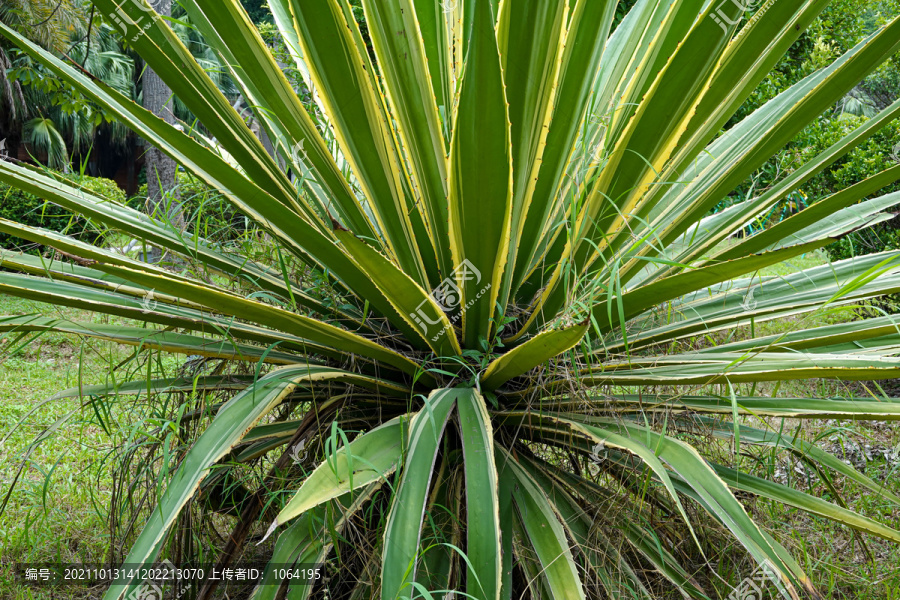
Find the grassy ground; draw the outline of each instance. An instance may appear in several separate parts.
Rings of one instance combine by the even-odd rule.
[[[108,483],[94,462],[108,444],[101,428],[86,419],[77,398],[44,402],[59,391],[80,385],[101,384],[112,349],[103,344],[82,344],[77,340],[57,335],[46,335],[0,364],[0,432],[0,492],[5,496],[28,447],[46,428],[74,412],[68,423],[34,449],[27,461],[0,522],[0,598],[7,600],[31,598],[30,592],[11,582],[10,563],[58,560],[102,561],[106,548],[104,508],[108,501]],[[0,296],[0,314],[33,313],[92,319],[91,314]]]
[[[108,554],[107,515],[112,486],[108,464],[102,461],[113,444],[89,406],[84,408],[76,398],[43,402],[63,389],[104,382],[109,368],[127,358],[130,351],[103,343],[89,342],[48,334],[0,363],[0,503],[30,443],[45,429],[70,414],[72,418],[29,455],[18,484],[0,521],[0,600],[32,600],[52,597],[40,588],[28,588],[12,580],[12,563],[48,561],[103,562]],[[788,547],[826,597],[871,600],[900,600],[900,546],[885,541],[857,536],[848,529],[773,502],[748,499],[745,505],[767,530]],[[819,439],[822,445],[859,467],[865,474],[900,496],[900,428],[878,424],[831,421],[824,423],[786,422],[785,431],[799,429],[807,440]],[[894,528],[900,530],[900,512],[865,488],[837,479],[831,487],[782,456],[760,453],[735,458],[741,467],[792,485],[824,498],[839,501]],[[740,552],[727,546],[708,556],[720,596],[727,597],[731,586],[752,573],[752,565],[736,570],[730,556]],[[867,394],[866,386],[847,387],[833,382],[813,381],[761,387],[756,392],[805,395]],[[101,322],[106,317],[0,296],[0,315],[37,313]],[[819,325],[850,318],[848,313],[815,316],[812,320],[763,323],[756,326],[756,335]],[[825,263],[823,255],[815,252],[769,270],[765,274],[780,275]],[[728,455],[730,448],[709,443],[708,453]],[[0,354],[9,351],[9,342],[0,342]],[[84,589],[78,597],[95,597]],[[768,423],[777,429],[782,424]],[[54,598],[72,597],[58,594]]]

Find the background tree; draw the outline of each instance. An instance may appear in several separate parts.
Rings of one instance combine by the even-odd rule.
[[[272,17],[267,4],[266,0],[240,0],[243,7],[247,12],[251,20],[257,25],[264,23],[272,24]]]
[[[0,5],[0,21],[25,35],[45,49],[61,52],[68,48],[73,33],[81,31],[86,21],[86,14],[80,0],[4,0]],[[15,154],[16,145],[21,136],[22,129],[29,116],[34,116],[24,95],[21,83],[8,74],[14,70],[14,46],[7,40],[0,40],[0,139],[7,139],[7,152]]]
[[[154,145],[148,144],[144,153],[147,184],[146,210],[149,214],[166,215],[177,227],[184,227],[184,217],[179,203],[176,185],[177,163]],[[141,78],[143,107],[170,124],[175,124],[174,101],[172,91],[149,65],[145,65]],[[157,13],[162,17],[170,17],[172,10],[172,0],[153,0],[152,4]]]

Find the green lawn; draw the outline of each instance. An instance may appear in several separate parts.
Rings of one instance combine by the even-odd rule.
[[[45,561],[88,563],[102,563],[107,560],[109,548],[108,519],[112,482],[108,459],[114,441],[103,428],[121,434],[123,423],[118,420],[130,414],[117,407],[107,416],[102,405],[93,406],[77,398],[52,399],[60,391],[107,382],[110,369],[130,358],[132,350],[107,343],[56,334],[45,334],[19,349],[9,338],[0,341],[0,503],[6,495],[21,466],[17,483],[0,520],[0,600],[51,597],[16,585],[12,580],[12,564]],[[0,315],[33,314],[63,317],[85,322],[110,323],[110,317],[0,295]],[[83,597],[95,597],[97,593],[82,589]]]
[[[58,335],[45,335],[0,363],[0,436],[3,440],[0,450],[0,493],[5,497],[31,443],[59,420],[69,417],[68,422],[32,450],[22,469],[19,481],[0,520],[0,545],[3,549],[0,570],[0,599],[31,598],[29,590],[18,588],[11,581],[10,563],[54,560],[87,562],[102,561],[107,550],[104,509],[109,499],[108,479],[95,461],[110,444],[102,430],[81,407],[78,399],[48,400],[59,391],[76,386],[101,383],[111,349],[101,344],[88,343]],[[91,314],[0,296],[0,314],[21,314],[38,313],[91,319]],[[0,351],[7,355],[10,341],[0,342]]]

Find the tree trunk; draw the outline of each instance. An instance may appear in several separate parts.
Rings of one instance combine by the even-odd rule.
[[[148,190],[145,210],[150,214],[156,214],[159,219],[163,214],[167,214],[171,224],[181,229],[184,229],[184,219],[175,184],[176,162],[157,148],[148,145],[145,154],[145,161]],[[143,106],[170,124],[175,123],[171,90],[150,67],[146,65],[142,77]],[[171,16],[171,8],[172,0],[155,0],[152,4],[157,12],[163,16]]]

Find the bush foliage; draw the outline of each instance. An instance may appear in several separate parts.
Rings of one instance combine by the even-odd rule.
[[[43,199],[0,182],[0,218],[34,226],[39,226],[57,232],[63,232],[95,243],[100,236],[101,229],[84,218]],[[85,191],[121,204],[126,202],[125,193],[110,179],[92,177],[78,174],[68,175],[56,174],[74,186],[82,187]],[[15,248],[20,246],[24,241],[0,232],[0,248]]]

